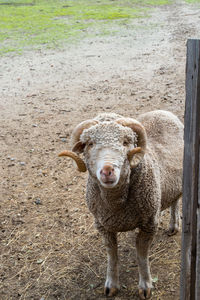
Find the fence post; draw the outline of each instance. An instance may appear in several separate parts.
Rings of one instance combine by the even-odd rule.
[[[183,176],[183,205],[182,240],[181,267],[181,279],[180,300],[196,300],[200,299],[200,213],[199,209],[200,201],[200,166],[199,168],[200,160],[199,156],[200,154],[200,78],[200,40],[194,40],[190,39],[187,43],[186,83],[186,99],[185,110],[184,149]]]

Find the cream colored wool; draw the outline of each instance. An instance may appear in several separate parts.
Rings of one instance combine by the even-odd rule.
[[[86,129],[84,129],[84,122],[75,129],[72,137],[72,141],[79,142],[82,148],[78,151],[83,153],[86,166],[89,172],[86,196],[87,205],[94,216],[97,229],[101,232],[104,238],[108,256],[107,276],[105,286],[105,294],[111,296],[115,295],[119,288],[119,284],[117,250],[117,233],[132,230],[139,228],[139,233],[136,240],[136,244],[139,273],[139,295],[141,299],[147,299],[151,297],[152,282],[149,265],[148,254],[149,248],[157,229],[158,221],[161,211],[171,206],[171,217],[169,229],[169,234],[174,234],[178,231],[179,219],[178,200],[182,192],[182,170],[183,148],[183,125],[177,117],[170,112],[162,111],[153,111],[142,115],[138,117],[137,121],[132,121],[145,128],[145,149],[143,149],[143,154],[139,156],[136,167],[132,168],[130,162],[127,157],[128,151],[138,146],[138,134],[129,127],[122,126],[116,122],[124,117],[116,114],[102,114],[93,119],[91,123],[86,125]],[[97,177],[98,162],[102,160],[120,171],[119,179],[116,185],[111,188],[105,188]],[[107,157],[102,157],[102,153],[107,153]],[[106,152],[102,149],[108,149]]]

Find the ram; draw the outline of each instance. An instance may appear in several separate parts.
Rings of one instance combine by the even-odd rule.
[[[157,110],[140,115],[137,120],[123,117],[113,113],[101,114],[93,119],[82,122],[75,128],[72,134],[72,151],[63,151],[59,156],[68,156],[74,159],[80,171],[84,172],[88,170],[89,174],[88,178],[86,196],[87,205],[94,216],[96,227],[103,236],[108,256],[107,273],[104,292],[108,296],[114,296],[119,288],[119,275],[117,245],[117,233],[129,231],[139,228],[136,240],[136,245],[139,274],[139,299],[147,299],[151,298],[152,282],[150,271],[148,252],[157,229],[161,212],[167,208],[171,207],[171,214],[169,228],[169,235],[175,234],[179,228],[179,199],[182,193],[182,167],[183,145],[183,126],[180,120],[172,113],[165,111]],[[84,153],[81,159],[80,153]]]

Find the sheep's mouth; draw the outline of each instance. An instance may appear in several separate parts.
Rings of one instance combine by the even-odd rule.
[[[100,182],[103,187],[107,188],[111,188],[116,186],[117,182],[117,180],[104,180],[106,181],[101,180]]]
[[[111,179],[105,179],[107,178],[103,179],[102,177],[101,181],[105,184],[109,184],[108,185],[113,184],[117,181],[116,180],[115,178]]]
[[[103,181],[104,184],[114,184],[115,182],[115,180],[106,180],[108,181]]]

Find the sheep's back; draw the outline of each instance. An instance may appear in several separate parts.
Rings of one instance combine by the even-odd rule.
[[[172,143],[174,144],[175,138],[180,142],[181,142],[183,146],[183,125],[181,121],[179,120],[177,116],[170,112],[161,110],[158,110],[150,112],[141,115],[138,117],[138,121],[142,123],[146,130],[149,142],[152,143]]]
[[[153,154],[158,163],[160,170],[160,178],[162,194],[162,210],[169,206],[171,202],[171,198],[174,198],[174,200],[180,196],[182,189],[182,176],[183,154],[183,125],[179,119],[173,114],[169,112],[165,111],[154,111],[141,115],[138,119],[145,127],[147,134],[147,155],[152,155]]]

